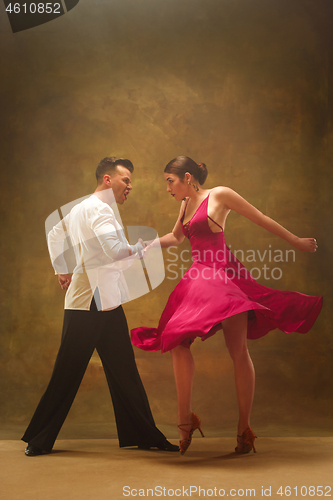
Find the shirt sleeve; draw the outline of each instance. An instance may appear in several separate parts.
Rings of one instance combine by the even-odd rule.
[[[99,243],[100,243],[105,254],[113,261],[118,261],[126,259],[144,249],[140,242],[135,245],[130,245],[126,239],[122,228],[115,218],[113,210],[108,206],[106,205],[102,207],[95,207],[90,215],[90,226],[98,239]]]
[[[56,274],[67,274],[72,271],[70,271],[65,258],[65,253],[68,249],[68,244],[66,240],[67,236],[67,229],[69,215],[68,215],[52,228],[49,232],[47,236],[47,240],[48,248],[52,264]]]

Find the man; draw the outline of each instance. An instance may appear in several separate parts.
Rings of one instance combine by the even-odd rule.
[[[123,204],[132,188],[131,177],[134,167],[129,160],[110,157],[101,161],[96,170],[97,187],[93,195],[76,204],[65,218],[53,227],[48,236],[48,246],[52,262],[62,289],[66,289],[65,308],[62,339],[50,382],[22,439],[29,444],[24,452],[28,456],[35,456],[50,452],[72,404],[95,347],[101,359],[109,387],[114,409],[120,447],[135,446],[146,449],[153,447],[168,451],[179,451],[178,446],[172,445],[156,427],[136,365],[125,316],[120,304],[128,299],[126,283],[122,273],[143,248],[142,239],[135,245],[129,245],[110,205],[114,202]],[[76,263],[72,276],[66,261],[65,245],[69,235]]]

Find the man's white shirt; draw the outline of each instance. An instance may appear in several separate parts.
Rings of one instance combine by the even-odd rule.
[[[92,195],[73,207],[69,213],[47,234],[48,247],[52,263],[56,274],[64,274],[73,273],[72,280],[65,297],[65,309],[89,310],[92,298],[94,295],[99,310],[107,310],[116,308],[122,303],[129,300],[129,292],[122,271],[131,266],[135,254],[129,257],[130,251],[134,254],[143,247],[139,244],[132,246],[128,243],[121,225],[116,218],[110,204],[103,201],[96,195]],[[69,266],[69,259],[65,255],[73,251],[75,255],[75,266],[73,270]],[[98,294],[95,293],[98,288]]]

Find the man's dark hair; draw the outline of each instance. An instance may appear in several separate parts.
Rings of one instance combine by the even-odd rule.
[[[129,170],[132,174],[134,167],[131,161],[127,159],[120,158],[114,157],[106,157],[101,160],[96,170],[96,175],[97,183],[100,184],[105,174],[115,175],[117,166],[122,166]]]

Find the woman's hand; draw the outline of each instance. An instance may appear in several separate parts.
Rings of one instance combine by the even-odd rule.
[[[315,238],[298,238],[298,236],[294,244],[295,248],[302,251],[310,252],[314,252],[316,251],[318,247],[317,242]]]
[[[157,238],[153,240],[147,240],[143,242],[144,249],[144,253],[145,255],[148,251],[149,250],[154,247],[158,247],[160,246],[159,242],[159,238]]]
[[[152,240],[147,240],[143,241],[143,244],[144,248],[149,247],[147,246],[151,246],[151,244],[156,240],[154,239]]]

